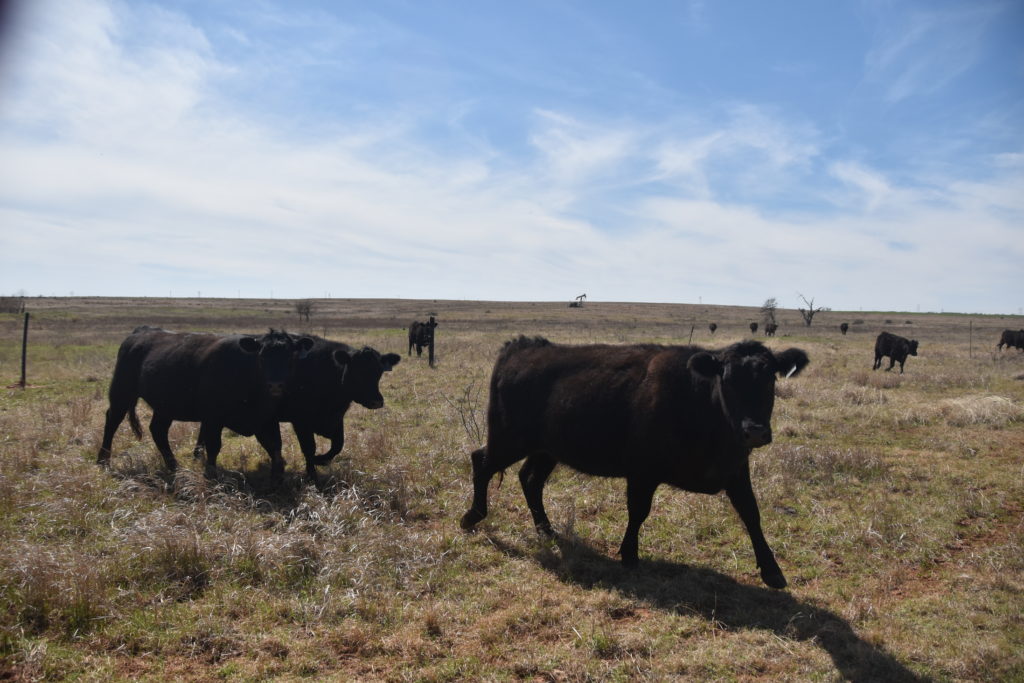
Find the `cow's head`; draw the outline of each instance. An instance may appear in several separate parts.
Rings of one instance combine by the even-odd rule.
[[[394,353],[381,354],[370,347],[365,347],[356,353],[343,349],[336,349],[332,355],[333,362],[343,371],[342,383],[354,401],[369,409],[377,409],[383,407],[384,399],[379,389],[379,381],[384,372],[388,372],[401,361],[401,357]]]
[[[912,356],[917,356],[918,344],[918,340],[909,340],[909,354]]]
[[[810,362],[807,354],[800,349],[792,348],[776,353],[758,342],[749,341],[736,344],[719,351],[697,353],[688,360],[688,368],[694,373],[707,379],[717,379],[713,395],[741,441],[747,449],[765,445],[772,441],[771,418],[774,405],[776,376],[790,377],[800,372]]]
[[[285,384],[291,374],[296,356],[307,352],[313,347],[314,341],[308,337],[295,337],[285,332],[271,329],[268,333],[258,337],[242,337],[239,341],[240,348],[247,353],[256,355],[269,394],[276,399],[284,394]]]

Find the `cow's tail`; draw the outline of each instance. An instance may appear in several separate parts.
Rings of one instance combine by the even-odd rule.
[[[128,416],[129,424],[135,436],[139,439],[143,438],[143,433],[136,409],[136,404],[134,400],[128,410]]]

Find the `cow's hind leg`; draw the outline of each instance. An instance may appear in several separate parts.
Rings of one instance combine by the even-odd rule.
[[[475,450],[471,455],[473,474],[474,493],[472,506],[462,517],[460,524],[464,530],[469,530],[486,517],[488,512],[488,486],[491,479],[495,474],[502,471],[523,457],[519,455],[499,455],[487,447]]]
[[[519,472],[519,479],[531,514],[538,532],[547,536],[553,536],[554,532],[545,511],[543,503],[543,489],[546,481],[556,465],[556,461],[552,458],[545,455],[536,454],[529,457]]]
[[[172,420],[158,413],[154,412],[149,425],[150,434],[169,471],[175,472],[177,467],[177,463],[169,443],[168,434]]]
[[[726,489],[728,497],[745,525],[751,540],[762,579],[766,585],[777,589],[786,588],[787,582],[761,529],[759,510],[749,477],[749,469],[745,469],[743,473],[736,476]]]
[[[627,528],[620,546],[620,555],[623,565],[627,567],[634,567],[639,563],[638,548],[638,539],[639,529],[648,516],[650,511],[654,493],[658,484],[645,479],[631,478],[627,480],[627,498],[628,520]]]
[[[127,407],[116,407],[112,403],[106,412],[104,431],[101,446],[98,453],[97,460],[97,464],[104,466],[108,466],[111,453],[113,437],[128,411]]]

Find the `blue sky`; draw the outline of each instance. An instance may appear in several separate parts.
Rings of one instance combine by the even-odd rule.
[[[0,294],[345,297],[528,300],[652,301],[758,305],[770,296],[791,309],[803,294],[832,309],[1018,313],[1024,305],[1024,8],[1017,0],[808,2],[387,1],[361,2],[34,0],[16,5],[0,46]]]

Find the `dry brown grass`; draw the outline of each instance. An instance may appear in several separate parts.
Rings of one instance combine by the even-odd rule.
[[[386,410],[350,412],[345,452],[329,469],[319,491],[301,480],[301,454],[285,429],[288,475],[282,489],[270,488],[268,460],[252,439],[226,437],[219,480],[207,481],[189,454],[196,427],[176,424],[171,434],[183,469],[172,479],[149,441],[118,433],[111,472],[94,467],[108,382],[118,341],[138,323],[185,329],[256,331],[272,326],[301,330],[291,302],[277,301],[31,299],[30,389],[3,392],[0,417],[0,676],[21,679],[122,679],[547,680],[1012,680],[1024,677],[1024,629],[1019,618],[1024,576],[1024,460],[1024,354],[993,350],[1002,327],[1024,327],[1020,319],[976,318],[948,315],[821,313],[810,330],[785,310],[773,347],[801,346],[813,359],[804,376],[778,384],[775,443],[754,453],[752,468],[766,532],[792,585],[782,593],[761,587],[745,532],[725,499],[660,489],[641,537],[641,568],[626,572],[614,557],[625,523],[624,485],[557,469],[545,495],[558,540],[537,539],[514,475],[493,491],[492,513],[477,533],[463,534],[456,523],[469,501],[469,452],[481,443],[488,374],[498,347],[514,334],[542,334],[560,342],[668,342],[721,346],[744,337],[757,309],[649,304],[519,304],[503,302],[317,301],[310,331],[403,354],[403,361],[383,382]],[[921,356],[908,359],[905,375],[870,370],[874,335],[883,327],[921,340]],[[433,313],[438,316],[438,368],[405,355],[405,324]],[[9,385],[18,377],[20,318],[0,313],[0,374]],[[855,321],[846,338],[836,328],[841,320]]]

